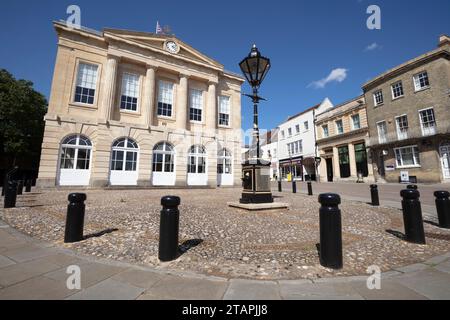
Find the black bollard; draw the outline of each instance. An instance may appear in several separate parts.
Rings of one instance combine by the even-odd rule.
[[[372,206],[379,206],[380,204],[379,199],[378,186],[376,185],[372,185],[370,186],[371,192],[371,200]]]
[[[24,184],[23,180],[19,180],[18,182],[17,189],[17,195],[22,195],[23,193]]]
[[[5,191],[4,204],[4,208],[13,208],[16,206],[17,192],[17,182],[15,181],[8,181],[8,183]]]
[[[327,268],[340,269],[343,267],[342,237],[341,211],[338,206],[341,202],[340,196],[336,194],[321,194],[319,197],[319,201],[321,205],[320,212],[320,261],[321,265]]]
[[[408,185],[407,188],[409,190],[418,190],[418,186],[416,185]]]
[[[30,179],[26,181],[26,187],[25,191],[26,193],[30,193],[32,189],[32,180]]]
[[[163,262],[167,262],[172,261],[178,258],[179,224],[179,212],[178,207],[181,202],[181,198],[174,196],[168,196],[162,198],[161,203],[162,207],[160,221],[160,228],[159,251],[159,259]]]
[[[295,180],[293,180],[292,183],[292,191],[295,195],[297,192],[297,185]]]
[[[420,196],[420,191],[411,189],[401,191],[403,213],[404,223],[405,229],[406,241],[413,243],[420,244],[426,244],[421,205],[419,200]]]
[[[436,198],[436,205],[438,216],[439,222],[439,226],[442,228],[450,229],[450,193],[446,191],[437,191],[433,194]]]
[[[68,196],[69,206],[68,204],[66,223],[65,232],[65,236],[64,243],[72,243],[79,242],[83,240],[83,234],[85,211],[85,205],[84,203],[87,198],[86,194],[80,193],[73,193]]]
[[[309,196],[313,196],[313,193],[312,184],[310,180],[307,184],[308,188],[308,194]]]
[[[280,181],[278,181],[278,192],[282,192],[282,182]]]

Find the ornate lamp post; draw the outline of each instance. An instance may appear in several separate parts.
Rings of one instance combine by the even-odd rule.
[[[253,95],[245,95],[252,99],[254,106],[254,118],[253,139],[256,143],[256,150],[253,150],[253,158],[243,164],[243,183],[244,191],[240,203],[273,203],[273,198],[271,193],[270,180],[270,163],[261,159],[259,126],[258,121],[258,102],[266,100],[258,96],[258,91],[271,66],[270,59],[263,57],[255,45],[254,45],[250,53],[239,65],[245,77],[253,90]]]

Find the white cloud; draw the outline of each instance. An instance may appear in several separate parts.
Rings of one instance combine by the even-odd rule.
[[[348,69],[341,68],[337,68],[337,69],[332,70],[330,74],[327,77],[317,81],[312,82],[308,87],[313,87],[317,89],[325,88],[326,85],[331,82],[337,82],[341,83],[342,82],[347,78],[347,75]]]
[[[377,43],[375,42],[369,45],[365,48],[365,51],[372,51],[377,49],[381,49],[381,46]]]

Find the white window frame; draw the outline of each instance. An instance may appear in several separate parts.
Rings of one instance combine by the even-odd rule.
[[[393,83],[391,86],[391,88],[392,100],[396,100],[400,98],[404,97],[404,90],[402,81],[400,81]],[[401,95],[397,96],[395,96],[396,88],[397,90],[396,86],[397,86],[400,85],[399,90],[401,90]]]
[[[328,124],[322,126],[322,131],[324,138],[328,138],[329,136],[329,128]],[[325,126],[326,128],[326,133],[325,130]]]
[[[357,130],[361,129],[361,118],[359,113],[355,114],[351,116],[352,130]],[[358,122],[359,126],[357,129],[355,126],[355,117],[359,118],[358,119]]]
[[[309,121],[304,121],[304,132],[310,131],[309,130]]]
[[[83,106],[93,106],[97,105],[98,90],[99,84],[99,78],[101,66],[99,64],[86,61],[80,59],[77,63],[76,68],[76,72],[74,82],[73,94],[72,103]],[[81,86],[80,79],[80,69],[82,65],[84,65],[96,68],[95,73],[95,82],[93,82],[94,86],[94,88],[92,88]],[[77,91],[77,87],[79,87],[90,90],[94,90],[93,101],[92,103],[91,103],[76,101]]]
[[[426,108],[418,111],[419,113],[419,118],[421,127],[422,135],[423,136],[432,136],[436,134],[437,132],[437,126],[436,115],[433,107],[430,108]],[[434,124],[433,129],[434,127],[433,132],[426,132],[423,121],[422,116],[422,112],[429,111],[427,110],[432,110],[433,112]],[[429,130],[431,129],[426,129]]]
[[[415,168],[421,168],[420,157],[420,152],[417,145],[410,145],[412,146],[407,146],[396,148],[394,148],[394,153],[396,161],[396,166],[398,169]],[[402,155],[401,150],[405,150],[403,149],[411,149],[412,151],[413,158],[414,164],[412,165],[404,165],[403,162],[403,158],[401,157],[401,164],[399,164],[397,156],[397,151],[399,151],[401,156],[403,156]],[[416,153],[414,152],[414,148],[417,149],[417,156],[416,158]]]
[[[376,123],[377,126],[378,138],[379,143],[382,144],[387,143],[388,139],[388,135],[387,124],[386,120],[384,120]],[[383,139],[382,138],[380,130],[380,124],[381,124],[384,123],[385,132],[385,136],[384,134]]]
[[[121,89],[119,105],[119,108],[121,112],[139,113],[140,107],[139,99],[140,95],[140,77],[138,74],[134,74],[129,72],[124,72],[122,75]],[[135,89],[135,93],[134,91],[135,96],[129,95],[125,91],[124,93],[125,87],[125,85],[126,77],[130,77],[135,78],[136,82]],[[122,108],[122,97],[124,96],[136,99],[136,110]]]
[[[204,102],[203,95],[203,91],[201,90],[193,88],[189,90],[189,119],[191,123],[203,123],[204,118],[204,114],[203,110],[204,110],[203,106]],[[191,111],[194,110],[199,110],[200,112],[200,120],[196,120],[191,118]],[[197,98],[199,98],[199,101],[197,101]]]
[[[342,119],[340,120],[336,120],[335,123],[336,127],[336,131],[337,135],[341,135],[344,134],[344,124]],[[342,132],[339,132],[339,128],[338,123],[341,123],[342,127]]]
[[[293,131],[292,133],[292,128],[288,128],[288,136],[291,137],[292,137],[293,133],[292,135]]]
[[[297,135],[300,134],[300,124],[298,124],[294,127],[296,128],[296,133]]]
[[[419,73],[418,73],[413,76],[413,83],[415,90],[415,92],[417,92],[430,88],[431,85],[430,82],[429,76],[427,71],[423,71]],[[420,87],[420,79],[419,77],[424,74],[426,74],[428,85],[423,87]]]
[[[405,114],[395,117],[396,128],[398,140],[404,140],[408,139],[409,127],[409,121],[407,115],[408,114]],[[407,126],[406,128],[406,132],[402,132],[400,127],[399,124],[399,119],[404,118],[402,117],[406,117]]]
[[[158,83],[158,96],[156,108],[157,108],[157,117],[169,119],[173,119],[174,117],[175,110],[174,105],[174,83],[169,81],[163,80],[159,80]],[[171,109],[171,115],[170,116],[159,114],[159,103],[168,104],[172,105],[171,106],[170,111]],[[170,86],[171,94],[168,96],[162,96],[163,94],[162,89],[161,91],[163,85],[168,85],[169,88]]]
[[[380,106],[384,104],[384,97],[382,89],[378,89],[380,90],[376,90],[373,94],[374,102],[374,106],[376,107]],[[383,101],[379,102],[377,100],[377,94],[381,94],[381,100]]]
[[[218,99],[218,126],[227,128],[231,127],[231,97],[226,95],[220,95]],[[227,125],[223,124],[220,124],[221,120],[220,118],[221,114],[228,115],[228,123]],[[224,99],[228,101],[227,104],[227,113],[221,112],[222,111],[223,111],[221,103],[222,101],[222,99]]]
[[[285,138],[285,132],[283,129],[281,132],[282,140],[286,139]]]

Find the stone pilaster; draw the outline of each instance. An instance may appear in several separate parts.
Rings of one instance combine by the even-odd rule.
[[[354,146],[351,142],[348,146],[349,152],[350,171],[351,177],[355,178],[357,175],[356,158]]]
[[[142,114],[145,120],[145,125],[150,127],[153,123],[153,118],[155,110],[154,108],[156,97],[155,99],[156,71],[157,68],[153,66],[147,65],[147,69],[146,74],[144,85],[144,91],[142,107]]]
[[[108,56],[107,64],[106,65],[105,76],[103,77],[102,86],[103,90],[102,94],[102,98],[100,106],[101,110],[100,114],[102,119],[107,121],[111,119],[113,112],[116,88],[117,71],[118,63],[119,58],[112,56]]]
[[[333,167],[334,181],[341,179],[340,169],[339,160],[339,156],[338,149],[337,147],[333,147]]]
[[[176,117],[176,124],[177,128],[182,130],[186,130],[187,125],[188,113],[188,82],[189,76],[181,74],[179,84],[177,87],[177,92]]]
[[[213,82],[209,82],[208,91],[207,105],[206,118],[206,126],[208,130],[215,130],[217,127],[217,93],[216,95],[217,87],[217,83]]]

